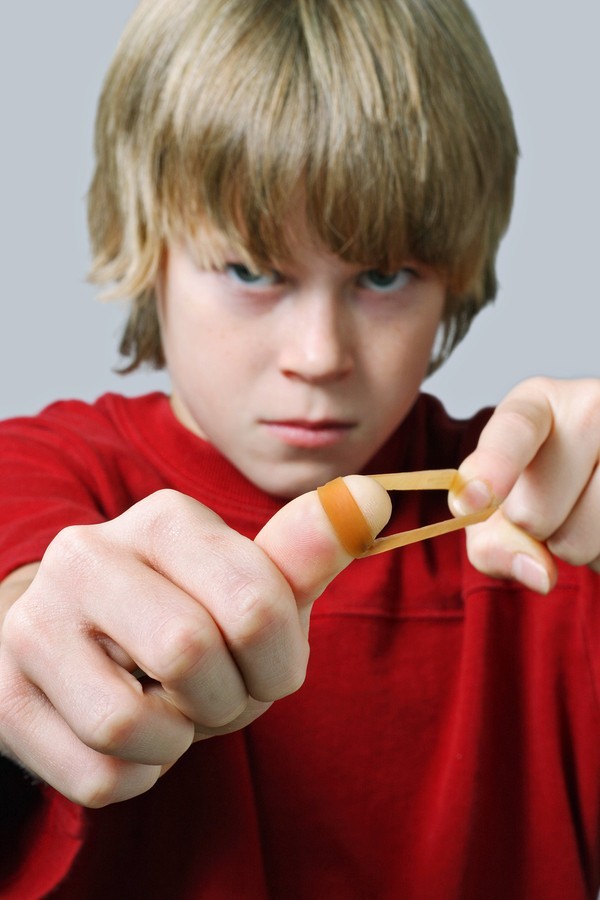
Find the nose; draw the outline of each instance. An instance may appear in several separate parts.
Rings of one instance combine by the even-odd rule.
[[[353,332],[352,317],[342,297],[337,297],[333,292],[317,291],[310,294],[296,297],[288,311],[284,336],[280,344],[279,366],[286,377],[313,383],[323,383],[337,381],[347,376],[353,370]]]

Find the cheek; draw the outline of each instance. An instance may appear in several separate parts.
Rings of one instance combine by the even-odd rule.
[[[203,317],[189,315],[177,322],[177,327],[169,330],[165,353],[172,383],[191,404],[224,411],[223,403],[229,409],[235,408],[243,398],[247,399],[258,378],[258,366],[253,344],[248,335],[221,325],[215,327],[215,321],[205,321]]]
[[[422,317],[413,321],[405,321],[393,327],[388,328],[383,335],[381,333],[366,347],[368,364],[379,373],[379,377],[389,383],[394,380],[404,384],[421,381],[428,368],[435,339],[439,324],[439,319],[432,316],[424,322]]]
[[[416,314],[405,335],[405,350],[412,357],[414,365],[426,371],[429,365],[433,348],[441,323],[444,305],[444,291],[438,290],[432,292],[425,305],[426,313]]]
[[[202,359],[208,360],[219,355],[219,348],[223,346],[224,340],[220,327],[215,330],[215,317],[207,317],[198,301],[173,291],[167,304],[162,305],[161,324],[164,348],[169,367],[191,367],[201,363]]]

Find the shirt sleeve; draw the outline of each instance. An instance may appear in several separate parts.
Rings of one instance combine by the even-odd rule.
[[[19,566],[40,560],[50,542],[60,530],[70,525],[100,523],[122,510],[110,507],[118,493],[118,478],[115,484],[114,459],[118,449],[110,445],[110,434],[103,436],[99,412],[84,404],[68,403],[51,406],[37,417],[8,420],[0,424],[0,580]]]
[[[34,782],[24,771],[7,759],[0,758],[0,886],[0,897],[4,900],[30,900],[48,895],[63,879],[70,869],[83,841],[84,810],[45,785]]]
[[[80,437],[78,424],[68,426],[51,412],[34,418],[15,419],[0,423],[0,580],[19,566],[41,559],[49,543],[61,529],[71,524],[99,522],[106,517],[102,509],[96,462]],[[60,883],[69,870],[82,842],[83,810],[46,785],[36,781],[10,760],[0,757],[0,897],[4,900],[23,900],[45,896]]]

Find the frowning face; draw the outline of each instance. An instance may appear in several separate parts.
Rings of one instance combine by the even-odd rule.
[[[314,488],[335,476],[360,471],[407,415],[426,373],[445,298],[445,283],[431,269],[411,261],[395,272],[383,272],[350,264],[312,242],[299,222],[295,255],[289,263],[263,272],[251,272],[234,253],[225,254],[226,264],[220,271],[200,268],[185,245],[168,246],[158,292],[163,344],[172,383],[172,403],[175,414],[185,426],[217,447],[248,479],[267,492],[287,498]]]

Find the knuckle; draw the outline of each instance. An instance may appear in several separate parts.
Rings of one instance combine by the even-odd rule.
[[[308,653],[304,661],[298,661],[287,678],[280,683],[278,699],[288,696],[298,691],[303,685],[306,678],[308,658]]]
[[[277,671],[276,676],[266,680],[262,680],[260,684],[251,686],[251,695],[253,700],[263,703],[272,703],[289,696],[295,693],[302,688],[306,675],[306,669],[299,666],[288,666],[285,671]]]
[[[581,401],[577,404],[577,408],[579,419],[578,424],[580,432],[583,436],[591,434],[598,434],[600,427],[600,386],[595,384],[589,391],[582,391]]]
[[[297,691],[304,682],[308,658],[308,641],[301,638],[297,612],[292,591],[288,586],[258,572],[252,579],[240,574],[236,582],[229,585],[226,638],[228,647],[234,658],[241,661],[241,667],[246,686],[251,697],[258,702],[272,702]]]
[[[32,587],[28,591],[27,596],[23,595],[6,613],[2,626],[0,641],[3,653],[21,670],[29,671],[31,663],[38,660],[44,655],[50,638],[51,630],[47,622],[48,611],[52,604],[51,598],[41,597],[36,589]]]
[[[149,538],[162,540],[171,533],[179,535],[189,523],[189,499],[174,489],[165,488],[155,492],[144,499],[130,511],[140,531]]]
[[[235,644],[251,644],[281,629],[290,618],[290,604],[284,600],[280,591],[276,589],[270,581],[261,577],[248,578],[240,577],[238,583],[231,588],[228,603],[230,610],[230,639]]]
[[[507,433],[522,435],[526,442],[533,444],[537,442],[541,430],[545,428],[545,420],[542,412],[536,404],[523,400],[517,401],[513,400],[502,409],[503,423]]]
[[[226,709],[220,710],[205,710],[199,720],[195,722],[195,728],[206,732],[220,733],[237,730],[240,721],[243,721],[244,715],[250,702],[250,697],[246,694],[242,702],[228,704]]]
[[[44,702],[37,691],[28,683],[24,679],[3,673],[0,683],[0,727],[5,738],[12,732],[16,734],[33,722],[39,717],[39,703]]]
[[[94,706],[87,707],[85,719],[79,729],[79,737],[85,745],[101,754],[116,755],[127,746],[132,736],[138,728],[140,716],[140,707],[139,702],[126,699],[121,693],[118,697],[115,691],[96,698]]]
[[[504,511],[507,521],[522,531],[539,541],[545,541],[548,537],[549,531],[549,527],[546,514],[531,503],[521,502],[515,502],[512,496],[507,503]]]
[[[154,492],[129,510],[125,515],[130,526],[134,545],[138,547],[154,566],[160,570],[168,559],[177,558],[181,551],[181,547],[190,543],[190,536],[198,533],[198,509],[203,508],[206,515],[216,516],[200,504],[176,490],[167,488]]]
[[[253,682],[251,686],[251,694],[254,699],[263,702],[272,702],[293,694],[301,688],[305,681],[308,663],[309,651],[308,642],[296,642],[292,645],[286,640],[281,641],[279,635],[275,635],[273,639],[267,643],[264,649],[266,655],[272,662],[268,673],[264,673],[259,683]]]
[[[118,760],[106,756],[96,755],[93,763],[86,766],[82,775],[69,793],[70,798],[79,805],[91,809],[99,809],[107,806],[123,798],[124,788],[124,776],[122,763]]]
[[[296,669],[285,675],[280,673],[278,679],[271,682],[264,683],[252,690],[252,698],[257,701],[264,703],[271,703],[280,700],[293,694],[302,688],[306,677],[306,670]]]
[[[80,579],[87,578],[91,570],[96,570],[101,563],[102,555],[98,539],[98,526],[92,525],[77,525],[68,527],[59,532],[49,545],[42,562],[43,574],[64,572],[70,577]]]
[[[196,617],[178,615],[170,618],[153,636],[152,664],[154,677],[164,683],[176,682],[185,678],[202,663],[215,644],[215,634],[208,623],[201,621]]]
[[[597,557],[597,548],[593,549],[592,547],[588,546],[586,541],[563,532],[559,531],[546,542],[548,549],[552,554],[570,565],[577,567],[591,563]]]
[[[511,393],[514,394],[535,395],[536,396],[543,392],[546,395],[550,395],[553,389],[554,383],[553,379],[544,375],[534,375],[523,380]]]
[[[522,405],[526,408],[535,410],[540,408],[540,400],[544,409],[544,403],[549,403],[555,392],[555,380],[545,375],[534,375],[523,380],[516,385],[507,395],[506,399],[509,403],[514,402]]]
[[[82,806],[93,809],[97,809],[138,796],[151,788],[161,776],[163,769],[161,765],[133,763],[114,756],[103,755],[90,750],[83,750],[72,757],[72,773],[66,790],[61,789],[70,799]]]
[[[22,601],[11,606],[6,614],[2,626],[2,645],[4,650],[8,650],[14,657],[26,657],[29,652],[33,650],[37,633],[32,620],[35,607]]]
[[[163,488],[151,494],[139,503],[135,508],[136,514],[140,514],[152,521],[160,521],[164,519],[168,519],[179,512],[184,504],[184,496],[174,489],[168,488]]]
[[[535,442],[544,433],[551,427],[553,418],[552,409],[550,398],[552,394],[550,380],[540,376],[522,382],[508,394],[498,407],[496,415],[501,417],[503,426],[511,435],[522,434],[525,438]]]
[[[119,780],[116,772],[111,772],[109,766],[101,767],[97,766],[94,770],[86,774],[70,793],[70,798],[80,806],[91,809],[99,809],[113,803],[119,787]]]
[[[98,809],[135,795],[143,790],[145,786],[136,791],[130,784],[132,767],[123,761],[96,753],[82,746],[78,751],[67,753],[64,757],[56,759],[50,771],[48,781],[58,790],[71,801],[84,808]]]

